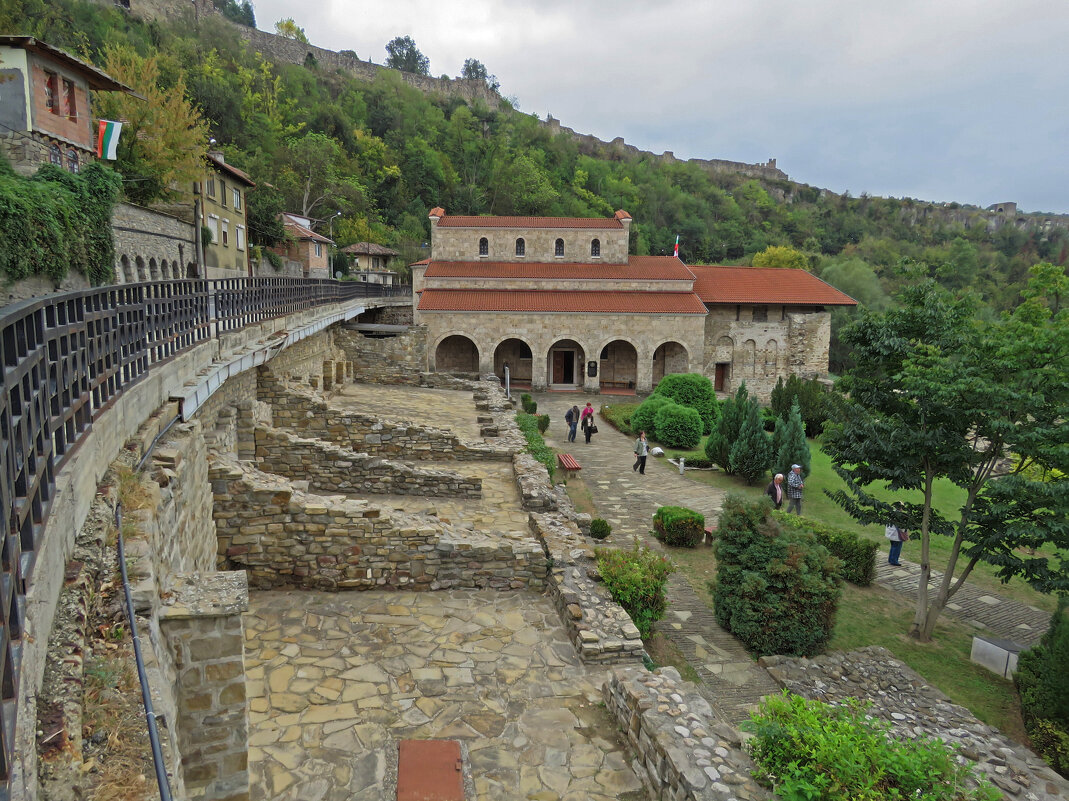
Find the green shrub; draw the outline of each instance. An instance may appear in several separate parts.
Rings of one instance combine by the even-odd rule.
[[[868,704],[851,698],[846,706],[834,706],[785,692],[767,697],[742,727],[755,735],[749,742],[749,750],[759,769],[757,779],[774,788],[777,798],[805,801],[812,798],[824,801],[883,801],[887,799],[921,799],[925,801],[994,801],[1002,796],[986,782],[970,790],[970,771],[942,741],[924,736],[903,740],[892,738],[890,724],[865,714]]]
[[[556,463],[555,452],[547,446],[539,430],[538,418],[530,414],[518,412],[515,419],[528,444],[525,450],[533,456],[546,467],[551,482],[555,473]]]
[[[811,463],[811,456],[797,402],[793,401],[787,419],[780,424],[778,428],[779,441],[774,452],[773,468],[777,471],[786,474],[793,464],[800,464],[803,478],[809,476]]]
[[[762,407],[761,412],[761,417],[763,429],[767,432],[774,432],[778,422],[780,422],[782,418],[777,417],[770,407]]]
[[[699,413],[703,425],[702,434],[709,434],[718,417],[718,404],[713,386],[708,377],[698,373],[665,375],[655,388],[654,395],[666,397],[680,405],[694,409]]]
[[[1051,619],[1050,626],[1036,646],[1020,654],[1014,680],[1020,695],[1022,715],[1030,734],[1034,728],[1038,734],[1038,741],[1033,739],[1033,746],[1055,769],[1064,774],[1069,772],[1069,674],[1065,671],[1069,661],[1069,597],[1062,596]]]
[[[773,458],[771,440],[764,430],[761,422],[760,407],[756,398],[750,398],[746,403],[744,420],[737,437],[731,448],[729,455],[729,471],[742,477],[750,484],[764,477],[771,466]]]
[[[603,419],[618,430],[625,434],[636,434],[631,425],[633,413],[640,407],[641,403],[619,403],[610,405],[606,404],[601,407],[600,412]]]
[[[640,545],[637,539],[632,550],[601,548],[596,550],[599,572],[613,599],[626,610],[645,640],[651,636],[654,623],[663,617],[667,606],[665,590],[668,578],[675,568],[667,558]]]
[[[772,409],[776,416],[786,420],[789,414],[793,402],[797,400],[807,437],[814,438],[821,434],[828,415],[827,397],[823,387],[816,378],[805,382],[792,373],[785,383],[781,377],[772,391],[770,399]]]
[[[880,547],[879,544],[865,539],[856,533],[833,527],[811,518],[790,514],[774,509],[771,516],[785,528],[812,533],[818,542],[826,548],[834,556],[841,560],[840,574],[843,579],[858,586],[870,586],[875,577],[875,556]]]
[[[737,391],[735,396],[726,400],[722,405],[716,427],[707,440],[705,447],[706,456],[714,463],[718,465],[728,473],[732,473],[729,463],[731,449],[737,439],[745,418],[748,400],[748,391],[744,381]]]
[[[688,508],[675,506],[663,506],[658,509],[654,516],[654,527],[657,538],[667,545],[679,547],[694,547],[704,539],[705,519],[703,515]]]
[[[704,469],[708,469],[713,467],[714,463],[706,457],[695,457],[688,455],[685,458],[685,466],[689,468]]]
[[[719,522],[714,552],[718,563],[716,583],[713,587],[714,612],[720,625],[734,634],[757,655],[782,654],[812,656],[822,651],[832,634],[837,606],[841,594],[838,572],[841,564],[807,532],[783,529],[771,516],[771,509],[765,500],[747,501],[742,495],[730,494],[725,501]]]
[[[532,396],[528,393],[523,393],[521,396],[521,407],[524,412],[531,415],[535,415],[537,412],[537,402],[533,400]]]
[[[537,417],[537,426],[540,433],[543,434],[547,431],[550,425],[550,417],[548,414],[544,414]]]
[[[634,411],[631,417],[630,426],[632,433],[637,434],[642,431],[646,431],[648,439],[656,439],[655,418],[658,411],[663,407],[673,402],[669,399],[659,395],[651,395]]]
[[[657,440],[668,447],[683,449],[692,449],[700,442],[702,434],[702,420],[697,410],[670,402],[659,408],[656,414],[654,426]]]
[[[595,539],[602,540],[606,539],[611,533],[611,526],[606,520],[599,518],[594,518],[591,522],[589,535]]]

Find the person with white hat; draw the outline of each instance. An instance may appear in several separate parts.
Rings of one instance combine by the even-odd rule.
[[[802,497],[803,493],[804,483],[801,473],[801,467],[798,463],[791,466],[791,472],[788,476],[787,481],[788,513],[794,510],[796,514],[801,515]]]

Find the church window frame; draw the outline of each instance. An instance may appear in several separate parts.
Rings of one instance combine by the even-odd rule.
[[[591,240],[590,250],[590,254],[592,258],[601,258],[601,246],[600,239],[595,238]]]
[[[554,254],[555,258],[563,258],[565,254],[565,246],[563,238],[557,238],[555,242],[554,250]]]
[[[487,237],[480,237],[478,244],[478,254],[480,258],[484,258],[488,257],[489,244]]]
[[[515,255],[518,257],[525,257],[526,253],[526,244],[524,238],[521,237],[516,239],[515,246]]]

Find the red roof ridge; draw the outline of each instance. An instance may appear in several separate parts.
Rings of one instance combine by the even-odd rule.
[[[706,304],[724,303],[735,304],[740,303],[826,306],[830,305],[849,306],[858,305],[856,300],[805,270],[793,268],[756,268],[747,266],[691,265],[689,269],[695,277],[694,290]]]

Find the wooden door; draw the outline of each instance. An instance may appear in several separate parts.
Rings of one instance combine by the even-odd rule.
[[[717,363],[715,366],[715,372],[714,389],[717,391],[724,391],[725,387],[727,369],[728,365],[723,363]]]
[[[561,351],[553,351],[553,375],[552,382],[555,384],[561,384],[565,383],[565,353]]]

